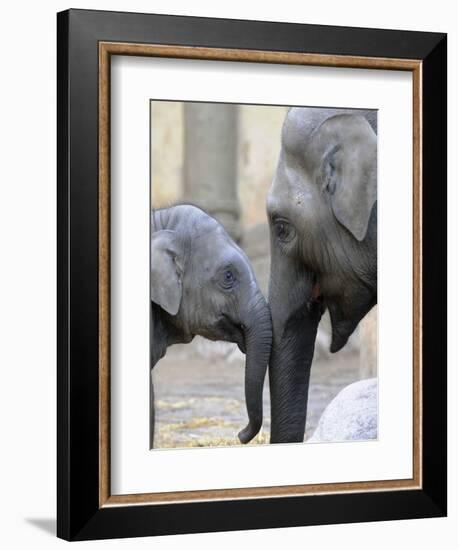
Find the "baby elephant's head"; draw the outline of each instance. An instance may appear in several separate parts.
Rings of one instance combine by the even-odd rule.
[[[239,434],[240,441],[247,444],[259,431],[262,424],[262,402],[263,386],[271,349],[272,329],[270,310],[258,286],[250,263],[246,255],[229,236],[217,221],[198,208],[188,205],[182,205],[154,212],[151,248],[151,299],[165,311],[169,322],[182,336],[182,341],[190,341],[195,334],[213,340],[235,342],[246,355],[245,392],[249,423]]]

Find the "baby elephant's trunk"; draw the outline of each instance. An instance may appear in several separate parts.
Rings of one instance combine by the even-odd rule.
[[[246,361],[245,376],[245,394],[249,423],[238,435],[241,443],[247,443],[253,439],[261,429],[263,417],[263,387],[271,350],[272,340],[272,326],[270,310],[262,294],[259,290],[253,299],[247,304],[247,312],[245,318],[250,319],[245,324]]]

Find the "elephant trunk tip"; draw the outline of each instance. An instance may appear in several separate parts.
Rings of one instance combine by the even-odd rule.
[[[243,444],[247,444],[258,434],[260,430],[262,425],[262,421],[252,422],[250,421],[248,425],[242,430],[238,434],[239,441]]]

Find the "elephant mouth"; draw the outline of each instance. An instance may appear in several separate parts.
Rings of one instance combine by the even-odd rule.
[[[218,324],[218,331],[221,335],[217,338],[223,340],[230,342],[236,343],[241,352],[245,354],[246,350],[245,327],[241,324],[236,324],[224,315]]]
[[[313,308],[318,308],[321,310],[321,314],[323,314],[325,309],[326,309],[325,300],[320,283],[316,274],[312,274],[312,286],[310,296],[307,305],[308,310],[311,310]]]
[[[315,280],[315,282],[312,288],[311,299],[311,301],[320,301],[322,297],[321,290],[321,288],[319,282]]]
[[[246,345],[245,334],[241,327],[240,328],[238,337],[236,341],[238,347],[243,354],[246,354]]]
[[[246,354],[246,348],[245,327],[242,325],[232,325],[232,333],[230,341],[236,343],[240,351],[244,354]]]

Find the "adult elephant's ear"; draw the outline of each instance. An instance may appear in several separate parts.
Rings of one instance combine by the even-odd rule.
[[[333,212],[337,220],[347,229],[351,232],[358,241],[362,241],[366,234],[371,213],[374,204],[377,199],[377,137],[370,125],[363,116],[355,115],[339,115],[327,119],[316,132],[315,138],[320,145],[320,149],[326,147],[322,163],[323,185],[325,191],[329,193]]]
[[[152,234],[151,243],[151,300],[162,308],[171,315],[176,315],[179,309],[182,297],[182,255],[181,248],[178,241],[176,231],[162,230]]]

